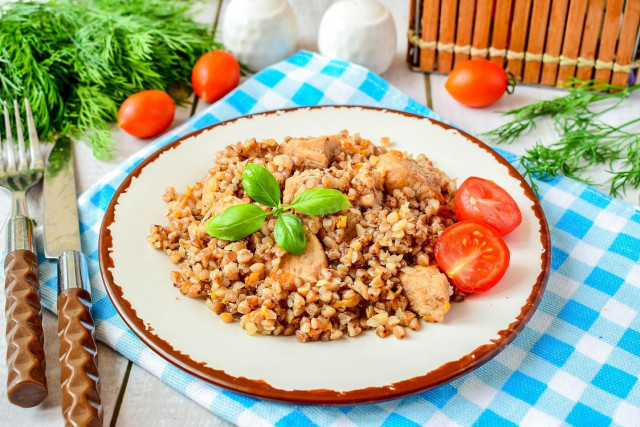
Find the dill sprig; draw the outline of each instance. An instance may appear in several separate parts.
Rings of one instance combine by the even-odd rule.
[[[616,126],[610,125],[599,120],[600,116],[618,107],[630,93],[640,88],[640,84],[627,87],[620,87],[597,81],[586,81],[572,80],[567,95],[551,100],[545,100],[503,113],[512,116],[511,121],[483,134],[498,143],[512,143],[522,135],[534,129],[538,120],[543,117],[551,117],[559,140],[550,144],[537,143],[520,157],[520,165],[535,191],[536,187],[533,179],[550,180],[561,174],[591,185],[608,185],[610,194],[616,196],[624,195],[629,188],[640,188],[640,135],[638,128],[640,117]],[[589,175],[590,170],[603,165],[607,167],[606,171],[610,176],[604,183],[594,181]]]
[[[141,90],[152,89],[166,90],[173,86],[190,88],[190,75],[193,65],[204,52],[222,46],[214,41],[214,35],[208,25],[195,22],[192,13],[194,1],[150,0],[141,1],[119,0],[52,0],[46,3],[30,1],[0,5],[0,99],[29,98],[38,132],[42,141],[61,136],[87,137],[97,158],[106,159],[113,157],[114,144],[109,124],[116,120],[119,106],[128,96]]]

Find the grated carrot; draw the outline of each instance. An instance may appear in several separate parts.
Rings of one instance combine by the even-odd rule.
[[[252,272],[249,276],[245,277],[245,283],[246,285],[257,282],[259,280],[260,276],[258,272]]]

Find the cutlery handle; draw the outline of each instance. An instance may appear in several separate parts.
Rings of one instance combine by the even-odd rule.
[[[67,426],[102,426],[103,414],[100,393],[100,383],[97,362],[97,348],[94,336],[95,326],[90,312],[91,298],[86,261],[81,252],[69,251],[59,256],[58,275],[59,282],[58,287],[59,293],[57,304],[59,318],[58,331],[60,346],[62,405],[63,414]]]
[[[42,402],[47,396],[47,383],[45,373],[45,360],[41,305],[39,295],[39,289],[37,257],[33,251],[31,235],[31,222],[28,217],[18,216],[10,219],[7,228],[7,255],[4,262],[6,303],[5,307],[7,351],[7,397],[11,403],[21,407],[33,407]]]

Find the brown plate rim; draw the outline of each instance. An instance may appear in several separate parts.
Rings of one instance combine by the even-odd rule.
[[[116,310],[130,329],[151,349],[170,363],[202,380],[229,390],[254,397],[296,404],[348,405],[394,399],[426,391],[449,382],[479,367],[494,357],[516,338],[533,315],[542,297],[549,276],[551,257],[551,245],[548,226],[543,210],[534,192],[515,168],[506,160],[487,145],[467,133],[434,119],[403,111],[377,107],[354,106],[321,106],[299,107],[268,111],[239,117],[218,123],[193,132],[167,144],[148,156],[130,172],[115,192],[108,206],[100,228],[99,245],[99,258],[100,270],[107,293]],[[327,389],[305,390],[286,390],[275,388],[264,381],[232,376],[196,361],[172,347],[170,343],[157,336],[138,316],[131,303],[124,298],[122,288],[115,283],[109,269],[114,265],[110,255],[112,247],[112,237],[108,227],[113,223],[115,210],[120,195],[128,190],[133,178],[137,177],[146,166],[154,161],[164,152],[177,147],[185,140],[213,128],[226,125],[241,119],[302,110],[325,109],[350,108],[380,111],[429,121],[446,129],[452,129],[488,152],[500,163],[507,167],[510,175],[518,179],[526,195],[533,203],[533,209],[540,226],[540,240],[544,249],[541,255],[542,269],[525,304],[517,318],[505,329],[498,332],[499,338],[479,347],[457,360],[449,362],[423,375],[380,387],[371,387],[341,392]]]

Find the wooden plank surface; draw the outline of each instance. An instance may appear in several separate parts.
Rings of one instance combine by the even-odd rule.
[[[528,37],[527,52],[532,54],[539,55],[543,54],[545,39],[546,41],[547,27],[551,0],[535,0],[532,7],[530,28]],[[523,81],[526,83],[538,83],[540,76],[540,71],[542,63],[542,57],[538,60],[527,60],[524,69]]]
[[[634,1],[627,1],[619,37],[618,46],[616,51],[615,62],[619,65],[629,65],[632,60],[633,51],[638,37],[640,18],[640,0]],[[629,72],[614,71],[611,81],[615,86],[626,86],[629,78]]]
[[[493,0],[477,0],[477,6],[476,15],[474,20],[473,37],[473,47],[480,50],[489,48],[489,38],[491,26],[492,24]],[[485,58],[488,54],[475,54],[471,57],[480,57]]]
[[[418,0],[410,0],[409,13],[409,18],[407,22],[408,27],[409,31],[412,31],[416,34],[420,34],[420,17],[417,16],[417,11],[421,6]],[[419,66],[419,47],[411,44],[407,44],[407,62],[414,66]]]
[[[509,25],[513,0],[497,0],[495,3],[495,14],[493,20],[493,29],[491,41],[491,48],[497,51],[502,51],[507,48]],[[491,55],[490,60],[503,67],[506,62],[506,55],[504,54]]]
[[[443,45],[447,46],[452,45],[455,41],[457,6],[457,0],[442,0],[441,5],[439,29],[439,42]],[[437,58],[437,70],[441,73],[447,73],[451,70],[453,61],[453,52],[446,50],[439,50]]]
[[[620,24],[620,18],[622,11],[624,0],[608,0],[607,3],[598,52],[598,60],[606,63],[613,61],[616,47]],[[610,82],[611,73],[610,69],[602,68],[604,69],[596,69],[594,79],[606,82]]]
[[[591,0],[588,5],[587,14],[585,21],[585,27],[580,50],[580,57],[586,60],[594,60],[596,52],[597,44],[600,34],[600,30],[602,26],[602,20],[605,4],[605,0]],[[594,71],[592,66],[577,66],[576,78],[580,80],[590,80]]]
[[[568,0],[553,0],[548,30],[545,53],[548,57],[555,58],[559,57],[561,50],[565,27],[566,16],[567,12]],[[555,85],[558,66],[557,62],[544,62],[540,82],[546,85]]]
[[[424,0],[422,14],[422,26],[421,39],[426,42],[434,42],[437,40],[438,36],[440,9],[440,0]],[[436,49],[421,49],[420,56],[420,68],[424,70],[431,71],[435,69],[436,53]]]
[[[473,32],[475,6],[476,0],[459,0],[456,41],[455,40],[456,46],[461,47],[470,46],[471,44]],[[454,66],[470,58],[470,51],[458,52],[454,53]]]
[[[562,56],[571,60],[577,60],[581,42],[587,8],[587,3],[583,0],[572,0],[569,8],[562,51]],[[560,64],[558,72],[557,85],[562,87],[564,82],[568,81],[575,76],[576,65],[566,65]]]
[[[515,3],[510,35],[509,50],[515,54],[522,54],[526,51],[527,37],[530,22],[529,15],[531,8],[532,0],[516,0]],[[517,80],[521,80],[523,60],[522,58],[509,58],[507,69],[512,73]]]

